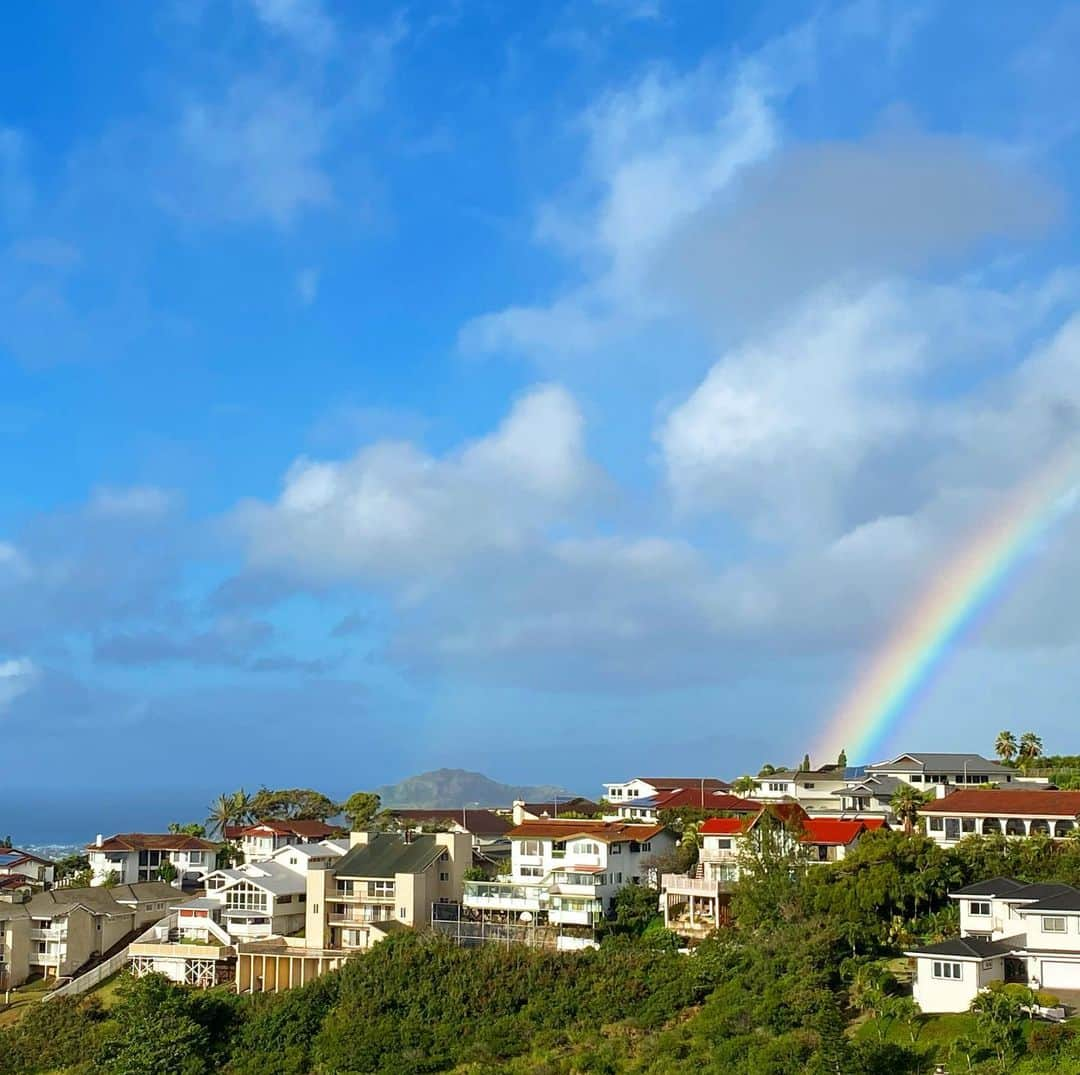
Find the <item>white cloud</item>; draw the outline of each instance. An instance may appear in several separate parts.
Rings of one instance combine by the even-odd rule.
[[[263,24],[273,31],[286,36],[313,53],[323,53],[332,48],[336,40],[336,29],[333,21],[327,14],[319,0],[251,0],[256,14]]]
[[[247,542],[250,562],[256,570],[276,569],[311,580],[407,577],[419,580],[488,552],[519,548],[569,512],[598,480],[585,454],[583,420],[574,400],[557,385],[535,389],[518,401],[496,431],[443,458],[432,457],[408,442],[379,442],[343,462],[297,461],[286,475],[282,492],[276,503],[247,502],[239,507],[233,521]]]
[[[0,716],[14,700],[31,689],[38,676],[38,669],[30,659],[24,657],[0,661]]]

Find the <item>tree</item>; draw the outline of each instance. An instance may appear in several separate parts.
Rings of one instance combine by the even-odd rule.
[[[902,782],[891,798],[891,808],[894,815],[902,824],[906,834],[910,835],[914,832],[920,807],[925,804],[926,798],[924,794],[913,786]]]
[[[811,765],[810,756],[807,752],[804,756],[800,766],[800,771],[807,772],[811,771]]]
[[[105,874],[101,885],[106,888],[112,888],[119,884],[120,880],[120,875],[118,871],[110,870]]]
[[[210,831],[216,832],[220,838],[224,839],[226,835],[226,829],[234,823],[235,813],[235,803],[234,796],[223,793],[211,804],[207,822]]]
[[[253,798],[241,787],[232,794],[233,806],[233,817],[235,822],[242,824],[251,822],[257,819],[255,811]]]
[[[736,794],[743,795],[752,792],[756,787],[756,782],[754,778],[748,774],[736,778],[732,785],[732,789]]]
[[[972,1002],[970,1010],[974,1014],[978,1031],[984,1042],[996,1055],[1001,1073],[1007,1072],[1012,1058],[1019,1050],[1022,1040],[1022,1025],[1023,1019],[1022,1002],[1019,997],[1004,990],[988,990],[978,994]]]
[[[184,823],[174,822],[170,822],[168,826],[168,832],[178,834],[184,834],[202,838],[206,836],[206,830],[205,825],[195,822]]]
[[[324,820],[340,812],[340,805],[321,793],[312,789],[270,789],[263,786],[252,798],[250,803],[251,811],[256,818],[291,820]]]
[[[1003,763],[1010,764],[1017,754],[1018,748],[1017,740],[1015,736],[1011,731],[1005,730],[999,732],[995,741],[995,752]]]
[[[365,828],[380,810],[381,804],[380,795],[372,792],[356,791],[342,805],[342,811],[349,821],[352,830],[360,830]]]
[[[159,865],[157,875],[160,880],[171,885],[176,880],[178,873],[176,866],[170,860],[166,860]]]
[[[1028,765],[1043,754],[1043,744],[1041,739],[1035,732],[1027,731],[1020,736],[1018,755],[1020,762]]]
[[[837,761],[837,765],[842,769],[846,769],[848,764],[847,756],[845,750],[841,748]]]

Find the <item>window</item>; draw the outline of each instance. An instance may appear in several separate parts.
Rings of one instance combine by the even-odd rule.
[[[1042,930],[1046,933],[1066,933],[1066,919],[1063,917],[1054,917],[1044,916],[1042,919]]]
[[[566,841],[560,840],[552,840],[552,857],[564,857],[566,852]]]
[[[445,882],[449,881],[449,872],[440,872],[439,877],[440,882]]]
[[[975,818],[962,818],[961,823],[962,831],[966,833],[975,833]]]
[[[957,980],[962,977],[962,964],[954,962],[939,962],[935,961],[933,964],[933,977],[939,979],[946,979]]]
[[[235,885],[226,892],[226,907],[231,909],[265,911],[267,910],[267,897],[266,893],[247,882],[242,882]]]
[[[621,854],[622,850],[622,843],[615,843],[610,845],[609,852],[612,855]]]
[[[399,907],[399,918],[404,920],[407,916],[407,907]]]
[[[388,880],[374,880],[367,883],[367,896],[372,897],[393,898],[395,894],[395,882]]]
[[[930,817],[929,822],[929,829],[932,831],[942,831],[944,827],[943,819],[939,817]]]
[[[538,840],[523,840],[520,845],[521,849],[521,855],[529,857],[538,857],[542,854],[541,847],[541,842]]]
[[[649,852],[651,849],[651,841],[646,841],[641,844],[640,849],[643,852]]]
[[[281,895],[277,897],[277,904],[288,904],[292,903],[293,899],[292,893],[285,895]]]
[[[782,792],[786,791],[787,787],[786,783],[780,782],[770,782],[768,785],[768,790],[772,792]]]
[[[814,782],[806,782],[803,786],[807,789],[812,789],[816,786]]]
[[[597,843],[590,841],[577,841],[574,846],[574,853],[583,855],[598,856],[600,853],[600,848]]]
[[[984,960],[981,967],[985,970],[991,970],[993,966],[993,960]]]
[[[519,871],[521,877],[526,878],[542,878],[544,875],[543,867],[539,866],[522,865]]]
[[[730,850],[732,846],[732,840],[729,838],[721,838],[717,840],[717,848],[723,850]]]
[[[991,912],[991,904],[987,901],[970,901],[969,913],[973,916],[988,917]]]
[[[204,858],[204,853],[201,851],[189,851],[188,856],[190,865],[199,865],[203,864]]]
[[[920,774],[912,774],[910,778],[912,783],[922,783],[923,779]]]

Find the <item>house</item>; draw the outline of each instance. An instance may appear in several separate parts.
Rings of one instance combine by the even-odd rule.
[[[269,860],[212,871],[205,880],[206,895],[178,906],[171,917],[129,947],[131,971],[137,977],[150,973],[160,973],[179,983],[205,988],[234,980],[238,951],[246,943],[263,943],[303,932],[306,924],[307,875],[309,870],[324,870],[340,859],[348,848],[329,842],[281,846]]]
[[[55,862],[29,852],[12,847],[0,847],[0,884],[6,877],[19,876],[26,882],[37,888],[50,888],[55,881]]]
[[[99,834],[93,844],[87,845],[86,850],[92,875],[91,885],[102,886],[111,877],[118,884],[134,884],[153,881],[159,879],[159,869],[169,862],[176,870],[175,885],[179,887],[187,883],[198,884],[215,867],[218,845],[202,838],[176,833],[155,834],[123,833],[106,838]]]
[[[156,881],[108,887],[53,889],[35,894],[26,902],[8,904],[0,901],[0,932],[3,936],[0,976],[6,987],[19,986],[31,976],[58,977],[73,975],[91,959],[104,955],[135,933],[166,917],[185,897],[170,885]]]
[[[1037,990],[1080,990],[1080,890],[1067,885],[1050,883],[1028,884],[1000,876],[950,893],[960,906],[960,937],[905,952],[915,963],[914,997],[923,1013],[966,1012],[979,991],[995,981],[1023,983]]]
[[[478,943],[488,938],[487,925],[495,927],[489,936],[505,940],[511,937],[532,943],[556,943],[557,934],[567,932],[590,944],[594,928],[613,902],[618,890],[628,884],[651,884],[657,881],[655,860],[675,850],[675,836],[661,824],[638,824],[619,820],[557,819],[525,821],[510,831],[511,871],[507,880],[466,882],[463,904],[468,920],[478,928],[462,931],[460,921],[455,920],[457,937],[467,935]],[[534,934],[538,926],[547,931],[538,939]],[[519,934],[511,929],[518,924],[527,928]]]
[[[977,754],[957,753],[904,753],[891,760],[864,766],[864,776],[886,776],[907,782],[924,791],[935,786],[1010,785],[1022,777],[1020,770],[983,757]]]
[[[660,812],[664,810],[688,809],[739,814],[752,814],[760,811],[760,804],[722,790],[710,790],[698,788],[680,788],[659,792],[652,796],[628,800],[617,804],[611,817],[626,820],[654,823],[658,821]]]
[[[586,798],[578,796],[570,796],[566,798],[539,802],[513,801],[511,813],[514,825],[518,825],[525,821],[569,816],[586,817],[599,817],[602,811],[600,805]]]
[[[926,822],[927,835],[942,846],[953,846],[967,835],[1001,835],[1019,838],[1040,835],[1056,838],[1065,837],[1074,831],[1080,818],[1080,791],[1016,789],[972,789],[956,790],[921,807],[920,812]]]
[[[748,793],[748,797],[761,801],[774,802],[793,800],[809,811],[839,812],[840,806],[835,794],[847,785],[846,768],[834,763],[812,770],[777,770],[755,778],[755,787]]]
[[[648,798],[664,791],[698,788],[705,791],[730,791],[730,784],[722,779],[704,777],[636,777],[627,781],[604,783],[606,801],[614,806],[632,799]]]
[[[249,863],[267,860],[282,847],[326,840],[342,831],[320,820],[291,820],[267,819],[246,826],[230,827],[226,835],[230,841],[238,846],[245,862]]]
[[[896,777],[882,774],[870,774],[861,776],[845,783],[843,787],[833,790],[832,795],[839,800],[842,811],[848,815],[892,817],[892,798],[901,786],[906,786],[909,782]]]
[[[391,808],[384,812],[401,829],[411,828],[420,830],[441,829],[445,831],[468,833],[472,838],[474,846],[484,846],[505,838],[506,834],[513,826],[513,822],[506,817],[488,809],[450,808],[404,809]]]
[[[778,822],[783,846],[790,849],[798,845],[808,865],[842,861],[865,834],[884,827],[883,819],[810,818],[797,803],[785,802],[763,807],[757,804],[754,816],[708,818],[697,829],[700,841],[699,862],[690,875],[663,874],[660,904],[666,928],[692,936],[711,931],[730,920],[729,907],[732,886],[739,879],[742,854],[753,849],[767,817]]]
[[[464,872],[472,863],[472,839],[468,833],[440,832],[430,834],[353,832],[350,849],[341,859],[322,870],[308,870],[306,936],[308,943],[327,950],[359,950],[368,948],[396,929],[427,926],[431,921],[433,904],[460,902],[464,884]]]

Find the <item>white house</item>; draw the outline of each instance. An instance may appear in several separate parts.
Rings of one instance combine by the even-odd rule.
[[[287,936],[304,928],[306,919],[306,863],[290,866],[276,860],[268,860],[215,871],[206,877],[206,898],[220,907],[220,914],[214,916],[232,940],[252,940],[275,936]]]
[[[626,781],[604,783],[605,799],[614,806],[632,799],[648,798],[666,791],[698,788],[704,791],[730,791],[730,783],[717,778],[699,777],[636,777]]]
[[[33,888],[48,888],[55,882],[55,865],[52,861],[24,850],[12,847],[0,847],[0,878],[19,877]]]
[[[239,847],[246,862],[250,863],[268,860],[278,850],[283,847],[327,840],[340,831],[322,820],[286,820],[270,819],[239,827],[229,827],[226,833],[228,839]]]
[[[662,825],[592,820],[553,820],[524,822],[507,833],[511,843],[511,875],[507,881],[465,883],[464,907],[474,911],[502,915],[507,921],[544,922],[554,925],[592,928],[610,907],[618,890],[628,884],[652,884],[657,880],[654,860],[675,849],[675,836]]]
[[[778,770],[755,778],[755,787],[748,793],[748,797],[761,801],[774,802],[793,800],[809,812],[840,812],[842,805],[836,794],[846,786],[845,768],[837,764],[829,764],[814,770]]]
[[[965,1012],[979,991],[994,981],[1018,982],[1049,991],[1080,990],[1080,890],[1064,884],[1026,884],[1007,878],[994,878],[949,894],[960,904],[961,936],[906,953],[916,963],[914,996],[923,1013]]]
[[[1008,786],[1022,777],[1020,770],[983,757],[977,754],[955,753],[920,753],[903,753],[890,760],[867,765],[864,770],[866,776],[885,776],[904,781],[923,790],[939,785],[960,787],[989,784]]]
[[[1019,838],[1041,835],[1053,838],[1066,837],[1074,831],[1080,818],[1080,791],[1066,791],[1018,789],[974,789],[956,790],[922,807],[919,812],[925,818],[927,835],[942,846],[952,846],[968,835],[1001,835]]]
[[[708,789],[700,787],[668,789],[651,796],[622,801],[614,805],[612,813],[605,815],[605,819],[619,819],[644,823],[656,823],[662,810],[687,809],[730,813],[746,815],[756,813],[760,808],[760,804],[719,789]]]
[[[216,864],[217,845],[208,840],[184,834],[167,833],[163,834],[123,833],[106,838],[100,835],[86,849],[94,887],[102,885],[112,876],[116,883],[131,884],[158,880],[160,867],[169,862],[176,870],[175,886],[179,887],[187,883],[200,883]]]

